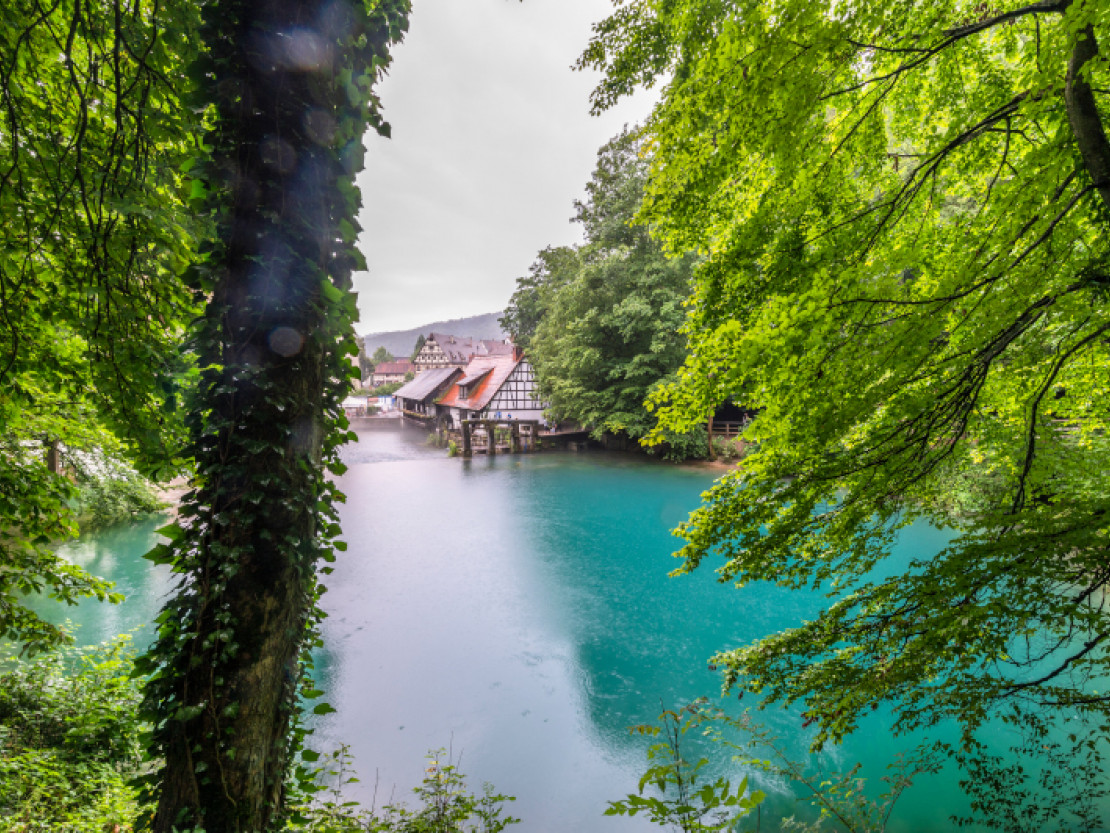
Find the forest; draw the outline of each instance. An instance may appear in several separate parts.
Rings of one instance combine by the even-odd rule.
[[[704,454],[706,418],[729,402],[751,413],[743,464],[727,470],[680,528],[679,574],[711,567],[723,584],[827,589],[830,605],[815,619],[712,657],[726,691],[763,706],[801,703],[820,749],[851,734],[868,711],[891,708],[897,733],[956,723],[961,740],[935,750],[962,768],[971,822],[998,830],[1104,830],[1110,619],[1107,614],[1110,384],[1110,148],[1102,112],[1110,103],[1110,2],[1085,0],[814,3],[807,0],[622,0],[595,29],[576,67],[601,74],[591,105],[600,114],[643,87],[660,95],[648,120],[606,143],[575,214],[585,242],[544,249],[518,285],[502,325],[528,351],[552,414],[678,457]],[[410,0],[103,0],[12,0],[0,24],[0,631],[14,651],[3,665],[0,807],[14,829],[208,831],[457,829],[506,826],[498,805],[462,792],[461,816],[368,818],[314,800],[316,752],[305,749],[304,712],[328,710],[309,678],[320,618],[321,581],[341,550],[338,447],[354,438],[341,411],[357,358],[351,273],[366,266],[356,246],[364,133],[390,134],[375,90],[407,28]],[[156,481],[184,475],[191,485],[152,559],[178,577],[151,648],[132,662],[121,645],[85,656],[25,602],[29,595],[114,600],[112,587],[57,555],[54,544],[78,532],[82,492],[104,472],[100,459]],[[684,829],[746,829],[757,801],[743,791],[700,799],[732,815],[661,815]],[[891,544],[898,531],[922,519],[954,532],[940,555],[892,565]],[[1013,729],[1015,758],[1000,760],[982,742],[992,720]],[[423,794],[434,803],[457,774],[447,767]],[[74,691],[45,706],[35,696]]]

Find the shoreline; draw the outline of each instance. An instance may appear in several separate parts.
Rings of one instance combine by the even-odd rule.
[[[161,511],[166,513],[170,516],[168,523],[175,522],[178,516],[181,500],[185,494],[191,490],[186,477],[177,477],[164,484],[151,484],[158,499],[165,505]]]

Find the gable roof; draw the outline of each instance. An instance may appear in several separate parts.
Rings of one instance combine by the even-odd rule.
[[[445,354],[449,361],[461,363],[465,363],[475,353],[475,344],[473,339],[469,337],[460,337],[449,334],[432,332],[427,341],[433,341]]]
[[[513,346],[510,342],[495,340],[483,340],[476,343],[476,350],[478,354],[485,355],[504,355],[511,354],[513,350]]]
[[[448,367],[427,370],[420,373],[411,381],[405,384],[394,393],[394,397],[400,397],[422,401],[427,399],[435,394],[463,372],[457,367]]]
[[[462,337],[448,334],[434,332],[429,334],[425,344],[432,342],[444,352],[449,362],[464,363],[476,356],[508,355],[512,353],[512,345],[506,342],[491,339],[477,340],[471,337]]]
[[[402,359],[378,364],[374,369],[374,374],[404,374],[415,369],[411,359]]]
[[[469,363],[464,370],[464,375],[456,381],[460,388],[464,386],[468,386],[472,385],[482,377],[492,371],[492,367],[471,367]]]
[[[436,402],[441,405],[477,411],[482,410],[506,381],[519,362],[511,353],[506,355],[476,356],[469,362],[462,377],[454,382],[444,395]],[[475,384],[474,388],[466,398],[462,398],[460,388],[464,384]]]

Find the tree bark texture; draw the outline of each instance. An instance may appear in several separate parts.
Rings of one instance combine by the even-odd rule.
[[[384,29],[361,5],[338,0],[220,0],[205,7],[205,56],[195,70],[205,103],[215,104],[215,119],[199,174],[209,190],[206,204],[215,221],[215,242],[196,271],[195,286],[210,299],[195,341],[203,376],[190,424],[197,471],[194,490],[183,502],[181,528],[172,561],[182,583],[161,617],[159,639],[150,655],[147,707],[155,722],[155,746],[166,761],[155,782],[159,804],[151,826],[159,833],[201,827],[208,833],[258,833],[278,827],[291,754],[290,736],[304,652],[313,631],[317,561],[328,548],[321,535],[330,488],[322,459],[346,387],[346,341],[353,345],[349,293],[357,202],[351,182],[361,163],[361,138],[366,125],[369,81],[388,56],[383,45],[398,38],[396,14]]]

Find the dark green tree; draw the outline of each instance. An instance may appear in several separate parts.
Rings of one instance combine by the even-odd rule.
[[[607,433],[640,439],[655,423],[643,404],[649,392],[679,367],[685,356],[685,339],[678,331],[684,320],[683,304],[688,294],[692,257],[668,259],[643,225],[632,224],[646,178],[647,163],[636,133],[627,130],[599,150],[597,168],[587,188],[586,201],[576,203],[576,219],[583,227],[587,243],[579,248],[550,248],[541,252],[529,276],[522,278],[501,323],[519,344],[526,346],[536,370],[539,391],[556,419],[573,419],[598,435]],[[704,432],[670,435],[677,455],[704,449]]]
[[[370,361],[375,367],[380,364],[387,362],[391,362],[395,360],[395,358],[392,353],[387,350],[384,346],[379,346],[372,355]]]
[[[356,335],[357,357],[357,363],[360,380],[366,379],[369,371],[372,370],[366,351],[365,341],[363,337]]]
[[[418,336],[418,337],[411,355],[411,359],[415,362],[416,357],[420,352],[426,342],[426,337],[422,334]]]
[[[606,72],[594,102],[601,109],[642,83],[662,82],[662,97],[648,125],[654,166],[642,214],[672,251],[703,250],[690,319],[691,355],[677,383],[658,395],[663,424],[679,431],[730,397],[762,410],[747,434],[759,449],[707,494],[705,503],[681,529],[683,572],[717,559],[721,581],[827,588],[831,606],[815,620],[721,655],[728,685],[759,694],[765,702],[804,701],[823,742],[854,730],[860,715],[888,701],[902,730],[955,718],[966,731],[961,752],[976,752],[977,730],[994,714],[1019,727],[1035,757],[991,780],[976,762],[971,788],[980,808],[1003,807],[1010,824],[1045,830],[1053,812],[1084,813],[1104,787],[1100,755],[1110,719],[1110,618],[1106,612],[1110,429],[1110,234],[1110,144],[1106,140],[1108,7],[1102,2],[973,3],[720,2],[641,0],[623,4],[598,30],[581,62]],[[950,524],[954,538],[941,553],[895,565],[885,563],[894,532],[919,518]],[[1026,776],[1046,772],[1048,816],[1025,815]],[[1088,817],[1062,816],[1061,826],[1090,829]],[[1059,778],[1051,760],[1066,760],[1074,777]]]
[[[189,410],[190,454],[196,465],[192,491],[183,499],[180,524],[166,530],[173,541],[152,554],[180,575],[179,587],[161,615],[158,639],[139,667],[151,675],[144,705],[153,724],[153,751],[160,764],[149,783],[158,799],[154,831],[201,828],[211,833],[259,833],[280,828],[285,784],[296,743],[297,698],[307,652],[315,639],[318,564],[333,559],[338,494],[329,473],[342,472],[335,449],[349,437],[340,404],[349,389],[356,344],[351,324],[355,311],[350,272],[365,266],[355,247],[359,197],[352,178],[362,165],[362,138],[368,123],[387,134],[372,89],[406,27],[407,0],[356,2],[309,0],[219,0],[203,7],[203,52],[191,70],[201,90],[193,107],[208,110],[211,124],[195,173],[207,192],[203,208],[216,228],[214,238],[191,273],[192,286],[208,300],[205,314],[191,336],[203,373]]]
[[[518,278],[514,292],[499,323],[503,330],[517,346],[527,350],[539,324],[549,308],[550,301],[556,291],[572,279],[578,268],[578,247],[549,247],[539,252],[530,269],[529,275]]]

